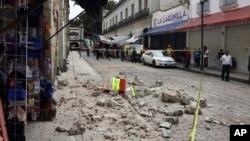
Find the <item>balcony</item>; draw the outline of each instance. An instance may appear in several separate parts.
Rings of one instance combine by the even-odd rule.
[[[134,19],[135,20],[148,16],[149,16],[149,8],[146,8],[140,11],[135,14]]]
[[[130,23],[134,21],[134,16],[133,15],[123,20],[118,23],[118,26],[120,26]]]
[[[111,26],[107,29],[110,31],[111,31],[117,28],[117,24],[115,24]]]
[[[119,24],[115,24],[111,26],[107,29],[103,30],[103,33],[106,33],[110,31],[114,30],[119,27],[130,23],[144,17],[149,16],[149,9],[147,8],[144,9],[138,12],[134,15],[132,15],[129,17],[119,22],[117,23]]]
[[[238,7],[238,5],[237,0],[220,0],[220,8],[223,12],[224,11],[228,10]]]

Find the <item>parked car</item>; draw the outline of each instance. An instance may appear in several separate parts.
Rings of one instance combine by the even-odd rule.
[[[167,67],[175,67],[176,63],[174,59],[171,57],[165,55],[164,51],[156,50],[147,50],[142,56],[141,58],[142,62],[144,65],[149,64],[153,66],[154,67],[160,66]]]

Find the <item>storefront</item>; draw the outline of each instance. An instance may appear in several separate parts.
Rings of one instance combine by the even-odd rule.
[[[229,51],[231,55],[235,58],[236,62],[236,71],[243,72],[248,72],[247,69],[248,61],[248,57],[250,53],[250,39],[249,41],[250,33],[250,15],[248,14],[250,11],[250,5],[245,7],[236,9],[228,11],[222,12],[217,13],[205,16],[204,19],[204,45],[208,47],[209,51],[209,67],[216,68],[218,66],[215,60],[220,49],[227,50]],[[187,31],[187,46],[193,49],[201,48],[200,44],[201,40],[201,30],[200,32],[201,24],[201,18],[192,18],[189,23],[182,27],[177,30],[180,31]]]

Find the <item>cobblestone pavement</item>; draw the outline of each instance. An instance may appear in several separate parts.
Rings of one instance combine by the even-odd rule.
[[[202,109],[202,114],[199,116],[196,137],[196,141],[213,141],[217,140],[224,141],[229,141],[229,125],[234,124],[249,124],[250,120],[250,106],[249,85],[236,81],[225,82],[214,76],[203,76],[202,82],[200,74],[192,73],[185,71],[176,69],[154,68],[137,63],[133,64],[130,62],[122,62],[118,59],[111,59],[111,61],[101,59],[97,61],[94,56],[86,57],[85,53],[81,59],[76,52],[71,52],[69,56],[69,71],[59,77],[69,79],[69,88],[56,89],[55,98],[59,102],[61,98],[65,98],[67,102],[59,107],[57,107],[57,119],[51,122],[29,122],[27,128],[27,133],[28,141],[52,141],[57,140],[64,141],[77,140],[81,141],[98,140],[110,140],[125,141],[136,140],[154,141],[158,140],[177,141],[187,141],[193,124],[193,115],[185,114],[179,117],[179,124],[171,126],[171,138],[162,138],[162,131],[158,131],[158,124],[164,122],[167,117],[166,111],[172,111],[178,109],[184,109],[185,106],[175,103],[165,103],[160,100],[160,97],[155,97],[151,95],[136,99],[132,98],[128,101],[123,99],[119,102],[123,107],[109,108],[96,107],[96,101],[99,99],[108,99],[113,97],[109,95],[102,95],[98,97],[91,96],[91,88],[86,89],[81,87],[88,79],[94,79],[97,83],[96,87],[99,87],[103,78],[107,78],[117,76],[126,78],[127,82],[131,82],[137,75],[145,84],[137,89],[144,89],[154,84],[155,80],[163,80],[163,86],[159,89],[165,89],[189,94],[196,98],[199,91],[201,81],[202,83],[202,97],[206,98],[209,106]],[[54,131],[57,126],[64,125],[69,126],[75,122],[85,123],[87,128],[86,132],[82,135],[73,136],[69,136],[65,133],[59,133]],[[88,123],[88,114],[95,114],[96,109],[98,109],[98,115],[104,115],[103,120],[93,123]],[[153,113],[153,117],[142,117],[138,115],[142,111]],[[124,113],[133,124],[124,124],[124,119],[121,118]],[[214,123],[209,123],[204,120],[208,117],[214,118]],[[131,132],[125,131],[128,125],[133,125]],[[147,103],[142,107],[134,106],[135,103]],[[147,127],[147,132],[142,128],[145,126]],[[120,75],[119,72],[124,72],[124,75]],[[92,67],[87,64],[90,63]]]

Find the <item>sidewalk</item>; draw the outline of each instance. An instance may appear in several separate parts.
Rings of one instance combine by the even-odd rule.
[[[248,73],[232,72],[231,70],[230,75],[230,80],[238,81],[244,83],[249,83],[249,75]],[[203,71],[204,74],[213,76],[217,77],[221,77],[221,72],[219,70],[208,68],[207,70],[203,70]],[[192,66],[188,68],[190,68],[191,69],[187,69],[183,68],[183,64],[179,63],[177,63],[176,66],[179,70],[180,69],[196,73],[201,73],[202,71],[202,70],[199,69],[201,68],[196,68]]]

